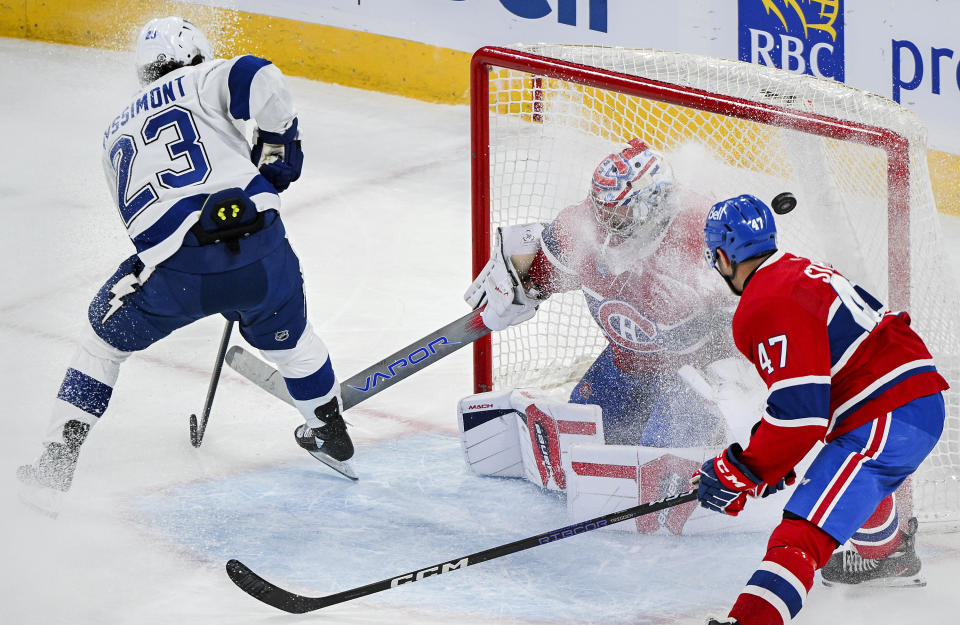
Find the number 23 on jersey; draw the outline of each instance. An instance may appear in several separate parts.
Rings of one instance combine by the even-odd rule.
[[[200,140],[196,124],[190,111],[178,106],[173,106],[147,118],[142,126],[140,140],[144,146],[148,146],[164,136],[168,139],[165,152],[157,152],[163,156],[147,164],[149,179],[139,181],[145,184],[131,191],[134,161],[138,155],[138,142],[132,135],[120,135],[108,152],[116,174],[118,209],[127,227],[145,208],[160,198],[156,188],[179,188],[204,182],[208,177],[211,170],[204,146]]]

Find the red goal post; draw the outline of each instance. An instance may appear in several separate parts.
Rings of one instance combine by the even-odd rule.
[[[800,201],[797,221],[783,218],[783,248],[829,260],[883,298],[893,310],[910,309],[949,381],[959,387],[956,360],[959,305],[956,285],[930,284],[950,276],[941,254],[940,236],[925,159],[925,131],[916,116],[888,100],[835,82],[739,62],[677,53],[594,46],[537,44],[529,46],[483,47],[474,54],[471,67],[472,276],[478,273],[489,259],[492,229],[498,225],[550,220],[561,208],[584,199],[592,166],[635,135],[667,153],[677,171],[685,163],[670,154],[696,143],[719,160],[715,178],[729,185],[729,195],[753,191],[769,200],[774,191],[793,191]],[[474,347],[474,382],[476,393],[506,386],[556,385],[571,381],[595,355],[603,340],[575,302],[554,304],[557,295],[546,302],[535,320],[479,340]],[[949,429],[935,455],[930,479],[938,484],[938,494],[930,497],[941,516],[956,518],[960,507],[960,408],[954,391],[948,398]]]

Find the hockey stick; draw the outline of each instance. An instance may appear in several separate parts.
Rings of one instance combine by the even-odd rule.
[[[477,340],[490,332],[480,318],[481,309],[477,309],[429,334],[354,375],[341,384],[341,393],[344,410],[348,409],[432,364],[442,358]],[[255,384],[286,403],[294,405],[280,372],[239,346],[232,346],[226,355],[226,361],[229,366]]]
[[[191,414],[189,422],[191,444],[197,449],[201,446],[221,372],[234,323],[234,320],[228,320],[224,328],[221,340],[204,404],[201,419],[199,423],[196,414]]]
[[[321,597],[305,597],[280,588],[268,582],[237,560],[232,558],[226,565],[227,574],[240,589],[256,599],[281,610],[297,614],[316,610],[440,574],[463,568],[548,543],[696,500],[696,490],[690,490],[683,493],[633,507],[516,541],[360,587]]]

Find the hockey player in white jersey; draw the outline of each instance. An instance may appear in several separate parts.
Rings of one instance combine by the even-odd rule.
[[[37,492],[62,493],[70,488],[82,443],[107,408],[122,363],[131,355],[195,320],[217,313],[238,322],[242,336],[277,366],[306,422],[294,431],[297,444],[349,476],[353,446],[340,413],[340,389],[326,347],[308,323],[299,261],[288,242],[280,215],[280,193],[300,177],[303,159],[297,115],[280,70],[267,60],[248,55],[215,60],[211,44],[193,24],[176,16],[149,21],[137,39],[136,62],[142,89],[123,106],[102,135],[103,167],[117,209],[135,249],[94,297],[88,312],[89,324],[61,384],[38,461],[19,468],[18,477]],[[249,120],[256,124],[252,150],[243,130]]]

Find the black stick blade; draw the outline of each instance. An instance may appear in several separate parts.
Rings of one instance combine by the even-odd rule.
[[[226,571],[231,580],[242,590],[254,598],[275,608],[291,613],[300,614],[323,607],[321,601],[298,595],[274,586],[262,578],[236,559],[230,559],[226,565]],[[320,602],[321,605],[313,605]]]
[[[198,423],[197,418],[195,414],[191,414],[189,421],[190,437],[191,443],[193,447],[198,448],[201,442],[199,438],[198,431]]]

